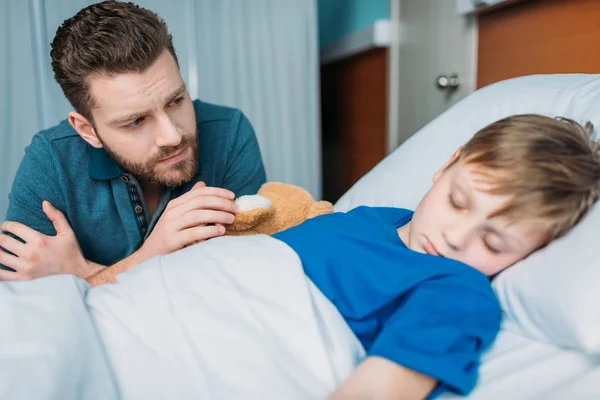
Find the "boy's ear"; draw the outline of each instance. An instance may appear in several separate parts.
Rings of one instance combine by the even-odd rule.
[[[68,120],[70,124],[84,140],[92,146],[96,148],[102,148],[103,146],[96,133],[92,125],[89,120],[79,113],[73,112],[68,113]]]
[[[444,166],[433,175],[433,182],[435,183],[447,168],[451,166],[458,158],[460,156],[462,149],[462,145],[455,150],[455,151],[450,158],[444,165]]]

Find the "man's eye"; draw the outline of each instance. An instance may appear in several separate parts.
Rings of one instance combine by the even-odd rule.
[[[144,120],[143,116],[130,123],[124,126],[126,128],[134,128],[140,125]]]
[[[180,97],[172,101],[171,104],[172,105],[176,106],[182,103],[184,99],[183,95],[182,97]]]

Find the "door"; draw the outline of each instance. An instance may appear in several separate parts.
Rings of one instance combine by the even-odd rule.
[[[389,151],[394,148],[452,105],[472,92],[475,88],[476,46],[477,33],[475,16],[459,15],[456,11],[456,2],[449,0],[391,0],[391,15],[399,27],[390,52],[390,88]],[[449,79],[453,73],[458,77],[458,87],[453,87],[457,79]],[[441,88],[437,86],[438,77],[442,84],[446,88]]]

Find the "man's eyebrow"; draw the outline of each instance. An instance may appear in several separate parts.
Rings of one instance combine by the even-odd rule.
[[[168,98],[167,96],[167,103],[173,100],[173,99],[181,94],[186,91],[186,85],[184,82],[182,85],[173,92],[172,93]]]
[[[121,117],[119,117],[111,121],[109,124],[114,126],[123,124],[127,122],[137,120],[138,118],[142,118],[148,115],[153,111],[148,110],[134,113]],[[184,82],[183,84],[174,91],[173,91],[171,95],[167,97],[167,104],[171,101],[176,97],[186,91],[186,85]]]
[[[150,111],[145,111],[141,112],[138,112],[134,113],[121,117],[119,117],[111,121],[109,124],[115,126],[123,124],[129,121],[133,121],[146,116],[152,112]]]

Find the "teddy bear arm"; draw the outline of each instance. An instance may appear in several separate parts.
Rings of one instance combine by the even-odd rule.
[[[326,214],[333,213],[333,206],[330,202],[326,201],[320,201],[315,203],[314,203],[309,211],[308,218],[312,218],[321,215]]]

